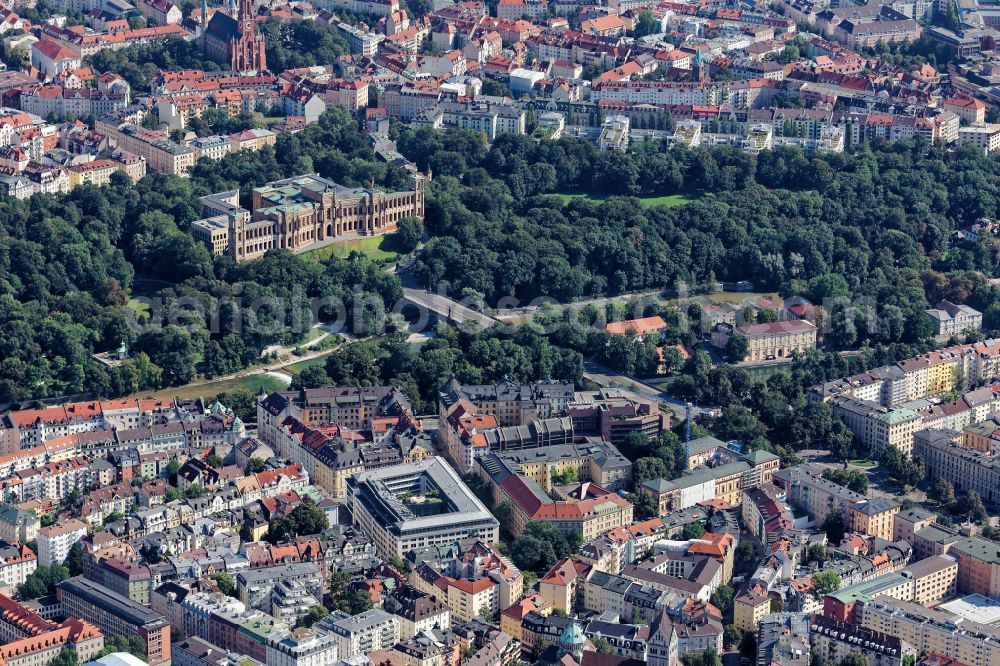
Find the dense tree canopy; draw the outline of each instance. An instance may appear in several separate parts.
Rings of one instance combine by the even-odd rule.
[[[829,324],[823,339],[828,348],[863,349],[855,358],[819,353],[798,359],[792,373],[756,383],[738,368],[716,367],[698,352],[683,365],[675,349],[663,354],[670,373],[683,372],[670,391],[697,402],[727,407],[714,427],[721,434],[763,449],[767,438],[793,450],[820,439],[844,458],[853,448],[852,438],[827,407],[803,401],[804,385],[928,350],[931,330],[923,309],[943,298],[967,303],[985,312],[986,328],[1000,331],[1000,288],[987,281],[997,273],[998,242],[992,238],[976,245],[953,241],[953,232],[983,216],[998,215],[1000,159],[963,149],[953,152],[915,142],[861,148],[857,153],[806,158],[797,150],[781,149],[752,156],[724,148],[666,151],[659,143],[641,143],[628,153],[601,153],[588,142],[574,139],[537,143],[523,137],[501,136],[490,146],[475,132],[393,129],[400,149],[434,177],[427,187],[427,213],[424,227],[407,221],[400,236],[407,250],[428,233],[413,273],[426,285],[493,303],[503,296],[569,298],[750,279],[757,287],[828,304]],[[153,174],[134,185],[121,175],[106,187],[83,186],[66,195],[0,201],[0,380],[0,403],[92,391],[101,396],[122,395],[232,373],[259,359],[265,347],[298,343],[307,309],[295,296],[341,300],[354,333],[379,333],[379,319],[354,290],[391,305],[402,294],[399,281],[379,263],[359,254],[319,261],[278,251],[241,266],[212,255],[188,233],[205,194],[238,188],[247,202],[252,188],[295,173],[314,172],[348,186],[408,187],[407,174],[377,159],[360,124],[336,109],[302,132],[280,135],[276,147],[197,164],[188,179]],[[351,344],[325,366],[297,379],[301,383],[398,381],[415,400],[432,401],[437,384],[454,372],[465,383],[501,378],[581,380],[583,355],[640,376],[658,372],[660,339],[609,335],[594,321],[622,319],[624,309],[588,307],[578,311],[541,310],[534,323],[513,333],[453,331],[414,350],[407,345]],[[668,320],[670,342],[693,348],[703,334],[699,307],[652,305],[642,311]],[[679,207],[645,206],[639,199],[617,196],[599,200],[553,196],[557,191],[646,196],[688,192],[695,200]],[[268,22],[264,33],[297,53],[318,25]],[[231,304],[278,300],[288,307],[256,311],[253,326],[241,325]],[[130,361],[111,368],[93,360],[92,353],[116,349],[124,341],[132,351]],[[186,67],[184,47],[166,43],[136,63],[169,57]],[[129,323],[151,320],[183,303],[182,315],[158,327],[139,329]],[[640,453],[675,468],[669,446]],[[316,48],[339,48],[324,31]],[[212,318],[196,312],[218,303]],[[334,308],[321,308],[320,318],[334,317]]]
[[[400,133],[399,149],[436,176],[429,188],[427,226],[433,236],[416,267],[423,282],[457,294],[466,289],[482,294],[489,304],[506,295],[526,300],[542,295],[562,300],[647,289],[688,289],[722,280],[752,280],[758,289],[805,296],[818,303],[835,298],[855,299],[836,311],[831,338],[845,349],[865,342],[918,342],[932,333],[923,311],[935,296],[963,291],[981,306],[997,300],[981,273],[996,274],[995,242],[976,246],[951,243],[953,231],[983,216],[996,216],[1000,188],[1000,160],[965,149],[952,153],[920,143],[901,142],[882,147],[863,146],[857,153],[806,157],[798,150],[781,148],[754,156],[720,147],[668,151],[654,141],[641,144],[629,153],[601,153],[592,145],[574,140],[535,143],[526,137],[501,136],[490,146],[472,132],[441,133],[421,128]],[[682,207],[646,206],[634,198],[614,196],[602,201],[550,196],[567,190],[612,195],[662,195],[686,192],[701,196]]]
[[[388,189],[407,187],[406,175],[376,159],[366,137],[350,116],[338,110],[325,115],[318,124],[293,135],[282,135],[274,149],[231,155],[217,163],[198,163],[188,179],[153,173],[135,185],[118,173],[108,187],[80,186],[65,196],[39,195],[27,201],[0,199],[0,323],[6,334],[0,342],[0,403],[91,391],[100,396],[116,396],[188,382],[198,374],[211,377],[238,370],[255,361],[266,346],[293,343],[304,335],[309,324],[309,298],[344,302],[348,325],[361,334],[377,323],[369,307],[356,322],[354,305],[376,300],[392,305],[402,294],[398,279],[361,254],[315,261],[278,250],[255,262],[235,265],[227,257],[213,260],[206,247],[189,234],[191,222],[201,217],[199,196],[242,187],[245,201],[251,189],[272,180],[305,172],[317,172],[346,185],[366,184],[372,179]],[[123,341],[129,346],[132,359],[112,369],[93,360],[92,353],[117,349]],[[255,310],[253,319],[239,316],[231,303],[275,302],[284,304],[283,312],[264,307]],[[319,309],[319,317],[331,320],[337,311],[333,307]],[[129,301],[133,296],[149,299],[144,305]]]

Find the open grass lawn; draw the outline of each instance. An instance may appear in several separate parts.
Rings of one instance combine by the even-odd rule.
[[[380,263],[391,263],[399,260],[401,253],[397,251],[395,240],[391,235],[388,236],[374,236],[336,242],[326,246],[304,252],[303,257],[324,259],[334,256],[342,258],[346,257],[353,251],[359,252]]]
[[[150,311],[150,307],[148,303],[139,301],[136,297],[131,297],[128,302],[128,307],[134,311],[137,317],[141,319],[142,316]]]
[[[326,355],[291,364],[283,367],[282,371],[294,376],[300,373],[307,368],[315,366],[322,366],[326,363],[327,359]]]
[[[321,328],[317,327],[311,327],[305,334],[303,338],[299,344],[305,344],[310,342],[321,336],[324,332]]]
[[[642,204],[647,207],[659,206],[661,205],[670,207],[682,205],[696,200],[700,198],[702,194],[696,193],[682,193],[670,195],[638,197]],[[553,194],[563,200],[564,203],[568,203],[574,199],[587,199],[593,201],[602,201],[607,199],[610,195],[597,194],[593,193],[573,193],[561,192]]]
[[[262,385],[265,391],[270,392],[287,389],[287,384],[276,377],[263,374],[259,374],[232,379],[190,386],[170,388],[151,393],[141,393],[141,398],[150,395],[155,397],[174,398],[182,398],[213,397],[219,394],[241,389],[247,389],[256,393]]]
[[[134,311],[139,317],[150,311],[150,307],[148,303],[139,299],[150,299],[154,297],[159,290],[171,286],[171,283],[161,279],[136,276],[133,282],[131,290],[131,296],[128,302],[128,307]]]
[[[854,466],[867,469],[876,467],[878,464],[877,462],[870,460],[859,459],[857,460],[851,460],[850,464]]]

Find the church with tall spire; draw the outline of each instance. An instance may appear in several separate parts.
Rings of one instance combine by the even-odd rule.
[[[244,72],[261,72],[267,69],[264,38],[257,33],[254,12],[253,0],[229,0],[228,11],[217,11],[208,19],[207,0],[202,0],[202,16],[203,26],[201,36],[203,49],[206,56],[222,64],[228,64],[231,71]]]

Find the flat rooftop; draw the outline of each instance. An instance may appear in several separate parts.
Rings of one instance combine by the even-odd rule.
[[[404,533],[445,527],[449,524],[462,523],[471,527],[481,522],[498,524],[494,516],[462,481],[452,467],[445,462],[443,458],[435,456],[422,461],[362,472],[355,475],[349,480],[350,494],[374,515],[380,515],[400,533]],[[435,489],[448,506],[446,512],[425,516],[417,516],[400,497],[408,492],[425,493]]]
[[[122,618],[127,622],[134,625],[155,628],[167,623],[165,617],[158,613],[82,576],[78,576],[61,582],[57,585],[65,593],[69,593],[82,599],[95,607]]]
[[[940,605],[939,608],[955,614],[967,620],[990,626],[1000,626],[1000,597],[977,594],[973,594]]]
[[[220,215],[196,220],[191,225],[210,231],[214,229],[224,229],[228,230],[228,216]]]

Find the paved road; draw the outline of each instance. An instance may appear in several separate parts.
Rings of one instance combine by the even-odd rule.
[[[552,304],[559,308],[570,308],[579,310],[589,305],[601,308],[612,302],[620,302],[625,303],[634,299],[652,298],[658,300],[663,300],[663,290],[657,289],[605,297],[598,297],[565,302],[558,302],[551,298]],[[535,312],[539,306],[535,305],[530,305],[502,312],[498,315],[500,319],[513,319]],[[642,317],[641,313],[628,313],[629,317],[634,318]]]
[[[403,282],[404,300],[459,324],[472,321],[485,328],[501,322],[497,318],[470,308],[447,296],[426,291],[413,286],[415,281],[407,269],[398,272]],[[591,359],[585,359],[585,377],[601,386],[619,388],[635,399],[660,403],[666,403],[677,420],[685,418],[686,407],[684,402],[665,394],[658,388],[609,368]],[[695,416],[706,410],[696,407],[692,409]]]
[[[272,345],[264,348],[259,355],[262,359],[272,354],[279,357],[286,356],[292,353],[296,348],[308,349],[314,347],[319,344],[332,333],[340,331],[328,330],[323,323],[319,323],[311,327],[322,330],[320,335],[306,342],[302,342],[289,345]]]
[[[492,316],[479,312],[445,296],[409,287],[404,287],[404,300],[434,313],[440,317],[448,319],[460,325],[471,320],[486,329],[499,321]]]
[[[686,402],[663,392],[661,388],[626,375],[609,368],[591,359],[584,359],[585,372],[584,377],[604,386],[620,388],[640,399],[666,404],[673,414],[676,421],[686,419]],[[692,414],[696,417],[702,414],[711,412],[712,408],[706,407],[692,406]]]
[[[645,384],[633,378],[617,372],[591,359],[584,359],[585,371],[584,376],[594,382],[605,386],[625,389],[645,400],[660,401],[662,397],[661,390]]]

